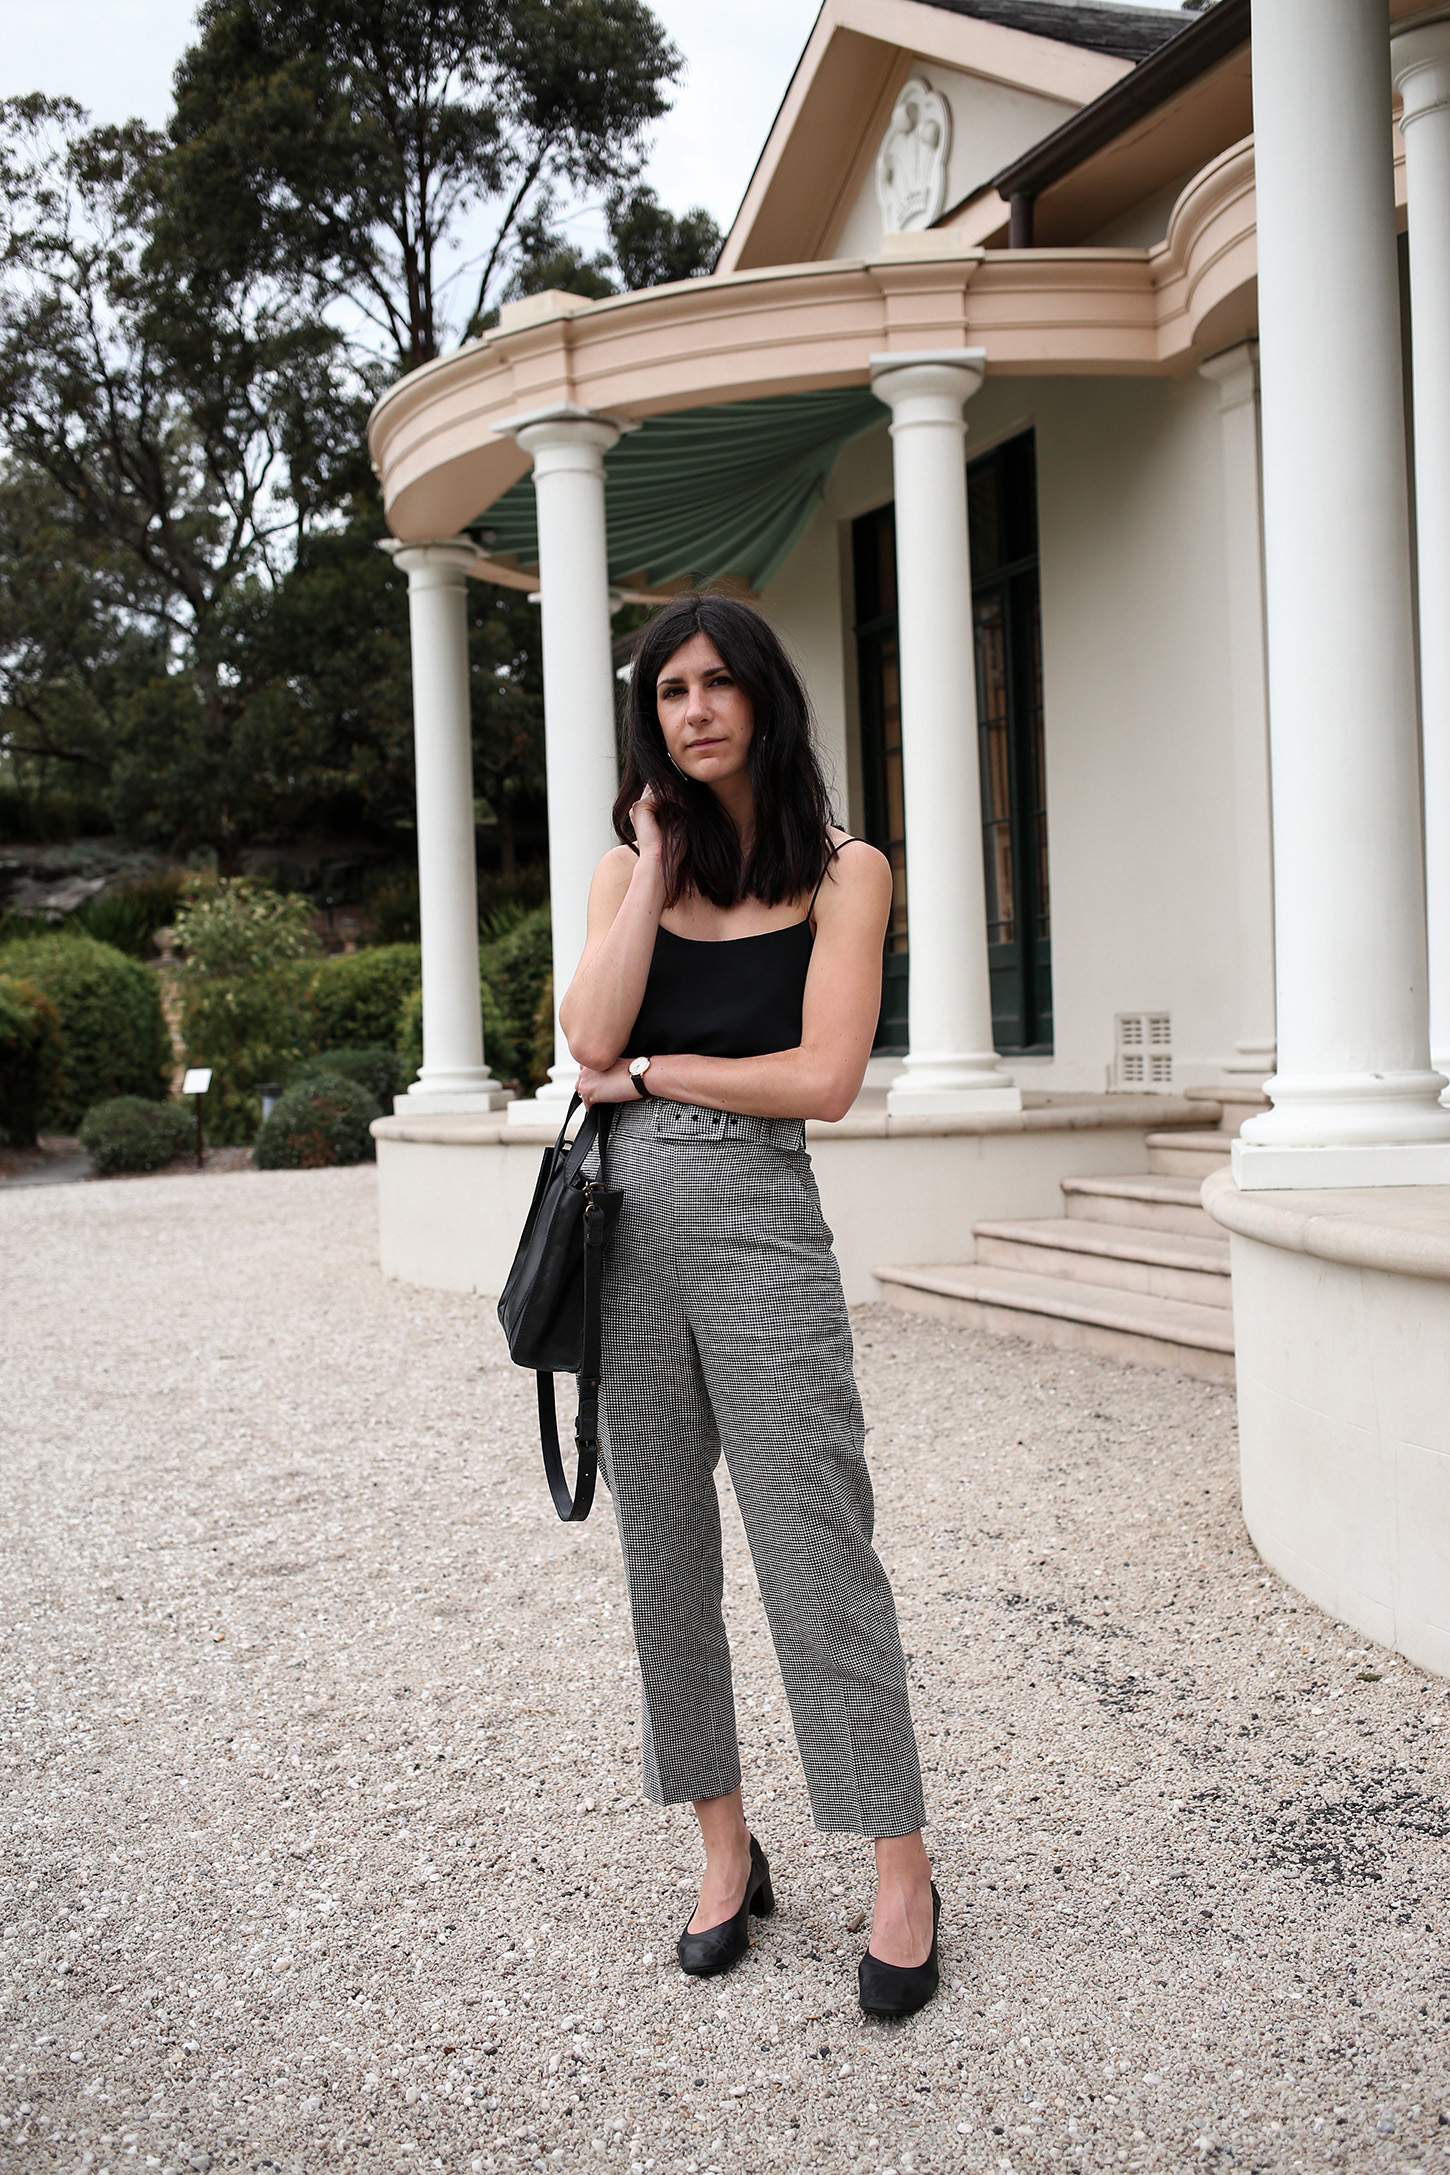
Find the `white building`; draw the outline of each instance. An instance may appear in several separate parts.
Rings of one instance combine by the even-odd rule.
[[[496,1291],[531,1187],[541,1123],[556,1125],[573,1071],[564,1045],[538,1104],[501,1111],[479,1038],[464,616],[470,573],[542,591],[556,984],[572,972],[616,783],[611,603],[725,577],[753,592],[807,669],[843,820],[890,852],[899,874],[878,1053],[858,1109],[812,1139],[851,1298],[879,1295],[1206,1373],[1238,1367],[1246,1519],[1264,1556],[1330,1610],[1429,1666],[1450,1671],[1450,953],[1450,11],[1383,0],[1254,0],[1225,0],[1192,15],[1115,0],[826,0],[712,278],[594,303],[553,293],[505,308],[497,331],[402,380],[377,406],[370,439],[413,603],[426,1055],[418,1084],[378,1128],[385,1267],[418,1280]]]

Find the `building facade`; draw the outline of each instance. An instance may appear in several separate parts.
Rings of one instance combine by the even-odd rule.
[[[869,1296],[876,1264],[970,1262],[981,1217],[1043,1215],[1048,1192],[1090,1167],[1131,1170],[1152,1130],[1195,1122],[1186,1094],[1248,1117],[1205,1201],[1233,1245],[1238,1373],[1249,1525],[1263,1551],[1327,1606],[1436,1667],[1450,1667],[1450,1113],[1430,1050],[1450,1056],[1450,21],[1383,0],[1225,0],[1190,14],[1109,0],[826,0],[712,277],[595,303],[551,293],[505,307],[497,330],[395,386],[375,410],[370,439],[413,608],[425,1001],[423,1072],[380,1131],[386,1254],[398,1272],[487,1287],[514,1228],[531,1129],[562,1116],[574,1071],[561,1038],[549,1086],[501,1115],[478,1027],[463,604],[470,575],[541,594],[556,986],[572,972],[617,779],[611,612],[704,580],[755,596],[805,667],[841,819],[889,854],[897,877],[878,1044],[861,1109],[821,1139],[852,1296]],[[447,1228],[465,1167],[485,1241],[461,1249]],[[1386,1417],[1388,1336],[1400,1404]]]

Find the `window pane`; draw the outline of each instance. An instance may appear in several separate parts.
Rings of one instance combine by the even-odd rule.
[[[1000,464],[994,455],[984,463],[968,471],[969,552],[974,578],[993,570],[1003,562],[1001,518]]]
[[[983,838],[989,943],[1010,943],[1016,939],[1012,845],[1011,771],[1004,599],[1000,592],[978,599],[974,611],[976,635],[978,719],[981,748]]]
[[[1028,740],[1031,752],[1030,806],[1029,815],[1032,863],[1036,873],[1035,934],[1040,940],[1050,938],[1051,928],[1048,866],[1048,846],[1040,608],[1037,580],[1022,582],[1019,605],[1025,628],[1026,670],[1024,691],[1028,715]]]
[[[880,675],[886,838],[884,847],[893,872],[893,901],[886,943],[887,952],[906,952],[908,945],[905,867],[905,828],[898,648],[894,637],[882,642]]]

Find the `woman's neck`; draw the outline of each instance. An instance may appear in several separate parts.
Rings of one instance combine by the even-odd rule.
[[[748,861],[753,844],[755,825],[755,813],[753,793],[748,772],[743,770],[734,776],[723,780],[711,788],[735,826],[739,838],[742,863]]]

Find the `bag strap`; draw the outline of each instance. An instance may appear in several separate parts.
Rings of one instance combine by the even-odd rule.
[[[562,1522],[583,1522],[589,1515],[595,1491],[599,1448],[599,1395],[601,1378],[603,1263],[608,1220],[602,1200],[592,1190],[593,1182],[586,1182],[584,1225],[584,1327],[583,1364],[578,1379],[579,1399],[575,1422],[576,1476],[572,1497],[564,1473],[558,1427],[554,1376],[543,1372],[536,1375],[541,1438],[546,1479],[557,1514]],[[594,1120],[589,1145],[597,1132],[600,1150],[600,1192],[603,1188],[603,1158],[612,1113],[609,1105],[592,1108],[579,1138]]]

